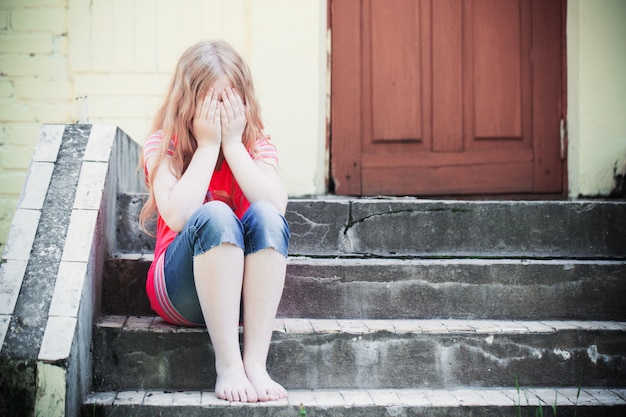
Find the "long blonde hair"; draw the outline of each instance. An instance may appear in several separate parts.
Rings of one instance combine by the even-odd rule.
[[[162,139],[155,166],[156,168],[166,156],[170,145],[170,140],[176,138],[171,161],[172,173],[179,179],[187,168],[197,147],[197,143],[192,133],[193,120],[197,106],[207,94],[210,88],[219,77],[226,77],[241,97],[246,107],[247,124],[242,135],[242,144],[253,152],[257,136],[262,135],[264,126],[261,118],[260,109],[254,90],[251,73],[247,64],[231,45],[223,41],[202,41],[188,48],[180,58],[164,101],[154,119],[152,131],[162,130]],[[157,209],[152,184],[157,170],[153,169],[147,178],[149,197],[141,210],[140,221],[145,230],[146,221],[156,213]],[[146,162],[141,158],[142,166]]]

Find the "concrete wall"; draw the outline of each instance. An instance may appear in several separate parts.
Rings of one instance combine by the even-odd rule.
[[[609,194],[615,186],[614,177],[626,174],[626,27],[626,0],[568,0],[567,39],[569,147],[568,158],[569,195],[574,198],[580,196],[600,196]]]
[[[279,147],[281,155],[281,173],[292,197],[325,193],[327,92],[327,0],[0,0],[0,244],[4,243],[28,169],[33,148],[42,123],[69,123],[77,121],[118,125],[139,143],[148,132],[151,118],[162,97],[178,57],[185,48],[200,39],[222,38],[232,43],[246,58],[253,71],[267,129]],[[607,195],[613,185],[614,170],[626,172],[626,77],[625,27],[621,23],[626,17],[624,0],[568,0],[569,151],[569,195],[573,198],[583,195]]]

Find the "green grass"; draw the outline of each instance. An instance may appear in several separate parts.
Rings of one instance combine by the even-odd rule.
[[[534,412],[534,417],[543,417],[544,415],[543,406],[541,402],[541,399],[537,398],[538,403],[537,407],[533,409],[528,397],[528,389],[521,389],[517,375],[515,378],[515,385],[518,397],[516,408],[516,417],[523,417],[522,410],[521,392],[523,391],[526,404],[526,415],[532,417]],[[579,379],[576,400],[574,407],[574,412],[573,416],[576,417],[577,413],[578,405],[582,384],[582,372],[581,370]],[[555,390],[555,398],[550,407],[552,410],[552,416],[557,417],[558,391]],[[531,385],[529,389],[533,389]]]

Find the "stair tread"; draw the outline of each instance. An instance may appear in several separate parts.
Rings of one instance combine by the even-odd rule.
[[[414,256],[395,256],[373,257],[354,255],[334,256],[330,257],[326,256],[291,255],[287,257],[288,264],[308,264],[313,263],[319,265],[334,265],[347,263],[369,265],[409,264],[426,265],[459,265],[472,264],[476,265],[507,264],[537,264],[546,265],[577,264],[626,265],[626,259],[588,259],[573,257],[555,257],[545,258],[498,256],[495,252],[493,256],[477,257],[473,256],[462,257]],[[152,262],[154,258],[154,252],[116,252],[111,255],[111,259],[120,259],[134,261]]]
[[[536,333],[552,333],[565,330],[604,331],[626,331],[626,322],[608,321],[559,321],[555,320],[535,321],[507,320],[428,319],[377,319],[373,320],[363,319],[350,320],[342,319],[320,319],[276,318],[274,328],[274,332],[298,334],[331,333],[364,334],[383,332],[402,334],[456,334],[460,333],[483,334],[513,333],[517,334]],[[149,331],[171,333],[206,332],[205,328],[201,327],[191,328],[170,325],[157,316],[134,316],[111,315],[100,317],[95,325],[102,328],[115,328],[131,331]]]
[[[216,398],[214,392],[206,391],[167,391],[157,390],[96,392],[88,394],[85,399],[85,405],[110,406],[141,405],[174,407],[178,406],[217,407],[243,406],[256,407],[299,407],[367,407],[371,406],[386,407],[465,407],[480,406],[513,407],[519,405],[537,406],[537,398],[545,406],[555,405],[560,406],[626,406],[626,387],[609,387],[605,388],[591,387],[572,387],[518,388],[514,387],[482,388],[464,387],[456,389],[395,389],[321,390],[290,390],[288,398],[278,401],[251,404],[231,403]]]

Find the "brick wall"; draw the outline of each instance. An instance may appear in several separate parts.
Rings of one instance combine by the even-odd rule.
[[[0,139],[0,244],[4,243],[29,164],[32,150],[42,123],[70,123],[78,121],[117,125],[136,141],[142,141],[149,130],[152,117],[163,96],[178,58],[185,48],[202,39],[222,38],[233,44],[251,66],[267,129],[280,149],[282,174],[291,196],[324,193],[324,173],[326,113],[326,1],[258,0],[0,0],[0,121],[2,132]]]
[[[68,65],[67,0],[1,0],[0,5],[0,190],[0,244],[4,242],[9,229],[14,210],[29,167],[33,149],[42,123],[63,123],[72,121],[73,105],[73,94]]]

